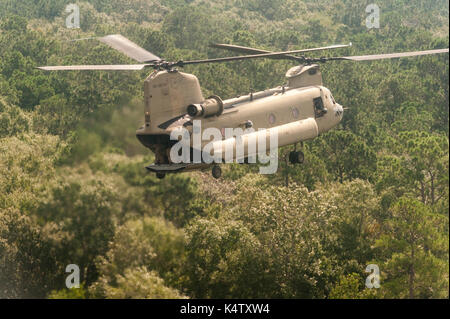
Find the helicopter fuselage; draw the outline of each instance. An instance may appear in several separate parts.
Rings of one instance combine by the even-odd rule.
[[[136,132],[138,138],[143,145],[151,149],[155,154],[155,164],[171,164],[170,150],[177,141],[169,139],[171,132],[181,127],[185,128],[192,134],[193,121],[199,120],[202,131],[212,127],[221,130],[224,142],[226,138],[224,132],[228,128],[235,128],[276,131],[278,138],[278,146],[284,146],[311,139],[333,128],[341,121],[343,114],[343,108],[334,99],[329,89],[323,86],[320,72],[317,65],[294,67],[287,72],[288,83],[286,85],[229,99],[223,101],[219,98],[214,96],[207,99],[203,97],[198,80],[194,75],[175,71],[160,71],[152,73],[145,81],[145,124]],[[211,141],[201,140],[202,147]]]

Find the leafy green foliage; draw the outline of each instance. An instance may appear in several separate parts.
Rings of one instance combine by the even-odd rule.
[[[87,299],[88,295],[86,289],[82,283],[79,288],[66,288],[59,290],[55,290],[51,292],[48,296],[48,299]]]
[[[381,268],[385,269],[383,291],[387,297],[395,296],[413,298],[442,298],[446,296],[445,290],[449,284],[446,276],[448,257],[448,217],[432,214],[429,208],[419,201],[414,199],[401,198],[392,208],[390,217],[385,225],[385,229],[376,243],[376,247],[381,248],[380,254],[386,258]]]
[[[108,251],[104,257],[98,257],[97,264],[100,274],[100,279],[89,288],[91,292],[95,297],[124,298],[177,298],[182,297],[175,288],[165,287],[165,281],[174,286],[179,285],[179,279],[182,272],[184,257],[184,239],[183,232],[177,229],[163,219],[159,218],[145,218],[141,220],[131,220],[117,229]]]
[[[328,63],[322,67],[324,83],[346,109],[340,127],[304,144],[305,165],[290,165],[286,159],[292,147],[280,148],[279,173],[267,176],[257,175],[258,165],[235,164],[224,166],[223,178],[217,181],[202,172],[169,176],[161,182],[143,168],[155,159],[136,139],[134,129],[142,124],[142,82],[148,74],[136,72],[63,72],[45,73],[35,68],[41,65],[134,63],[129,59],[98,42],[69,40],[120,33],[168,61],[226,56],[230,54],[209,47],[210,42],[229,43],[279,51],[353,42],[352,48],[316,53],[310,56],[355,55],[448,47],[448,1],[377,1],[382,13],[380,29],[365,29],[365,3],[345,0],[318,3],[314,0],[230,1],[146,0],[93,0],[77,2],[81,11],[81,30],[65,29],[65,0],[0,0],[0,297],[107,298],[448,298],[448,174],[449,98],[448,55],[357,63]],[[294,65],[289,61],[263,59],[220,64],[189,66],[184,71],[198,76],[205,96],[216,94],[224,99],[283,84],[285,71]],[[81,289],[65,289],[65,267],[73,262],[81,266]],[[381,289],[365,289],[366,265],[374,263],[381,267]]]
[[[136,269],[126,269],[124,276],[119,275],[117,279],[117,287],[109,286],[105,286],[105,297],[108,298],[116,299],[120,298],[125,299],[133,298],[138,299],[142,299],[146,298],[151,299],[182,299],[187,298],[182,295],[175,289],[165,286],[163,280],[153,271],[149,271],[144,268],[138,268]]]
[[[372,299],[376,297],[376,293],[372,290],[372,291],[363,289],[363,282],[364,278],[356,273],[352,273],[345,276],[341,276],[339,281],[330,293],[330,299]]]
[[[52,241],[46,237],[44,232],[27,216],[15,209],[0,209],[0,277],[1,283],[0,298],[28,298],[45,297],[47,293],[57,282],[58,277],[57,270],[59,264],[54,252]]]
[[[373,150],[365,143],[363,139],[357,136],[353,133],[349,131],[335,130],[324,134],[323,138],[317,139],[314,146],[315,152],[318,153],[318,157],[325,159],[325,164],[329,173],[342,183],[343,181],[357,178],[370,179],[376,167],[376,156]]]

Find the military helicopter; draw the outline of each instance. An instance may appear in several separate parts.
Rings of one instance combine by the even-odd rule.
[[[172,131],[183,128],[193,135],[193,121],[198,120],[201,125],[201,131],[211,128],[221,129],[222,135],[213,145],[214,152],[219,154],[219,162],[225,162],[224,151],[227,145],[236,146],[237,137],[227,137],[223,132],[225,128],[254,129],[240,137],[247,141],[260,131],[266,134],[277,133],[279,146],[294,145],[312,139],[336,126],[342,120],[344,109],[334,98],[330,90],[323,85],[319,64],[331,61],[366,61],[417,56],[444,53],[448,53],[448,48],[422,51],[370,55],[311,58],[294,54],[350,47],[352,43],[305,49],[275,52],[228,44],[212,44],[213,47],[247,54],[236,56],[200,60],[169,62],[144,49],[121,35],[116,34],[95,38],[140,63],[125,65],[83,65],[38,67],[48,71],[71,70],[142,70],[146,68],[155,69],[144,81],[144,96],[145,100],[144,125],[135,132],[138,140],[155,154],[155,163],[146,167],[150,171],[156,173],[157,178],[164,178],[166,173],[172,173],[202,169],[212,167],[212,175],[216,178],[221,177],[221,169],[217,161],[213,163],[204,160],[180,163],[176,163],[171,159],[170,150],[178,141],[170,138]],[[286,72],[287,83],[277,87],[258,92],[252,92],[246,95],[223,100],[219,96],[203,97],[197,76],[181,72],[177,69],[189,65],[237,61],[257,58],[285,59],[293,61],[297,64]],[[304,154],[296,148],[289,155],[289,161],[293,164],[300,164],[304,162]],[[188,159],[193,159],[194,153],[201,151],[190,142]],[[247,142],[242,156],[244,161],[252,155]],[[204,140],[199,144],[203,147],[210,141]],[[237,151],[232,157],[237,160]],[[266,142],[267,148],[261,151],[267,151],[269,147]]]

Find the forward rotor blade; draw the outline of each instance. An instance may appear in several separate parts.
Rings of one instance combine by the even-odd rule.
[[[340,57],[330,58],[324,58],[327,60],[342,60],[363,61],[367,61],[383,59],[399,58],[426,55],[435,54],[446,53],[450,52],[448,48],[444,49],[441,49],[421,51],[407,52],[398,53],[384,54],[373,55],[355,56]]]
[[[229,44],[222,44],[212,43],[214,44],[210,44],[210,47],[228,50],[231,51],[245,53],[258,54],[265,53],[269,53],[270,51],[259,49],[248,47],[235,45]]]
[[[216,48],[225,49],[230,51],[246,53],[256,54],[269,53],[273,53],[270,51],[252,48],[250,47],[241,46],[228,44],[212,44],[209,46]],[[352,43],[347,44],[343,45],[334,45],[323,47],[313,48],[298,50],[297,49],[295,53],[318,51],[323,50],[340,48],[352,46]],[[299,57],[292,56],[292,57],[297,58]]]
[[[209,59],[204,60],[182,61],[177,62],[176,65],[181,66],[192,64],[210,63],[221,62],[225,62],[243,60],[263,58],[275,58],[273,57],[286,58],[286,54],[300,53],[304,52],[317,50],[318,48],[313,49],[307,49],[286,51],[276,52],[271,52],[258,54],[246,55],[235,56],[223,58]],[[339,44],[333,45],[326,48],[341,48],[350,46],[352,44]],[[303,57],[296,57],[296,61],[307,61],[310,59]]]
[[[332,57],[312,58],[298,57],[297,60],[302,61],[309,63],[316,62],[323,62],[337,60],[342,60],[363,61],[385,59],[407,57],[434,54],[444,53],[448,53],[450,49],[441,49],[421,51],[384,54],[372,55],[358,56],[336,57]],[[298,53],[306,51],[302,50],[296,50],[280,52],[274,52],[241,56],[227,57],[223,58],[207,59],[203,60],[183,61],[179,61],[174,65],[180,66],[205,63],[225,62],[258,58],[263,58],[284,57],[288,54]],[[314,50],[312,49],[305,49],[308,50]]]
[[[147,66],[151,66],[151,64],[136,64],[132,65],[83,65],[61,66],[52,66],[38,67],[38,69],[49,71],[55,71],[76,70],[141,70],[145,68]]]
[[[160,61],[161,58],[146,50],[136,44],[123,36],[118,34],[114,35],[109,35],[104,37],[98,38],[98,40],[108,45],[116,50],[137,61],[142,63],[147,62]]]
[[[248,53],[252,53],[253,55],[260,54],[270,54],[277,53],[270,51],[241,46],[228,44],[212,44],[209,46],[216,48],[224,49],[236,52]],[[314,48],[305,49],[290,51],[286,51],[292,53],[299,53],[317,51],[331,49],[341,48],[348,47],[352,46],[352,42],[348,44],[332,45],[330,46]],[[269,56],[261,56],[263,57],[275,59],[288,59],[298,61],[303,61],[304,59],[303,57],[299,57],[287,54],[283,54],[279,55],[277,54],[273,56],[267,55]]]
[[[221,49],[229,50],[229,51],[245,53],[250,54],[256,54],[271,53],[271,51],[264,50],[247,47],[235,45],[227,44],[211,44],[210,47]],[[298,60],[298,57],[291,55],[286,55],[279,57],[280,56],[271,57],[274,59],[285,59]]]

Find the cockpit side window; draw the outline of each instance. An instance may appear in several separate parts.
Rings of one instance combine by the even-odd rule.
[[[321,117],[325,114],[326,114],[327,110],[324,106],[324,105],[323,101],[321,97],[316,97],[318,98],[314,98],[313,101],[315,116],[316,118]]]

